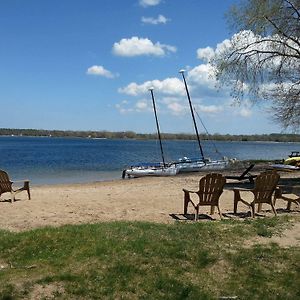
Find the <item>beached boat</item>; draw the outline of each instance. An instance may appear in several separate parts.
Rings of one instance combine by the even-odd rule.
[[[279,164],[272,164],[268,167],[271,169],[273,169],[279,171],[285,171],[289,172],[296,171],[300,171],[300,167],[294,166],[295,165]]]
[[[157,116],[155,101],[153,92],[153,88],[148,89],[150,90],[152,101],[154,114],[155,116],[157,132],[160,145],[160,149],[162,158],[162,163],[143,163],[136,165],[132,166],[122,171],[122,178],[140,177],[149,176],[175,176],[178,172],[178,167],[174,164],[166,163],[165,161],[162,143],[161,138],[160,129]]]
[[[127,177],[130,178],[132,177],[135,178],[147,176],[175,176],[178,172],[176,165],[172,164],[168,166],[164,166],[163,164],[151,164],[143,163],[145,164],[140,164],[135,166],[131,166],[130,168],[123,170],[122,177],[123,179]]]
[[[289,165],[293,166],[300,167],[300,152],[298,151],[292,151],[288,158],[284,160],[284,165]]]
[[[209,158],[205,158],[201,143],[195,118],[194,111],[191,100],[188,88],[184,74],[184,69],[179,72],[182,76],[185,87],[186,92],[191,113],[192,118],[197,139],[198,145],[200,152],[200,158],[193,158],[184,157],[175,162],[177,168],[179,173],[188,172],[194,172],[208,170],[217,170],[224,169],[229,164],[229,160],[225,157],[219,160],[212,160]]]
[[[191,172],[203,171],[210,170],[219,170],[224,169],[228,166],[229,162],[230,161],[226,158],[219,160],[203,159],[205,160],[199,159],[192,159],[185,157],[180,159],[179,160],[179,161],[174,163],[177,167],[178,171],[178,173]]]

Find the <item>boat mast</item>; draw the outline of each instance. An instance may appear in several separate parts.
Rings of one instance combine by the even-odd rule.
[[[204,155],[202,147],[200,141],[198,130],[196,122],[192,105],[189,92],[188,89],[184,74],[185,70],[180,70],[179,73],[181,73],[184,82],[187,95],[189,103],[191,113],[193,121],[196,134],[197,138],[198,144],[200,151],[202,159],[203,161],[204,159]]]
[[[157,131],[160,144],[160,148],[163,162],[163,166],[165,167],[165,162],[163,150],[160,131],[157,115],[155,102],[154,97],[154,96],[153,92],[154,88],[149,88],[150,94],[151,92],[152,100],[153,108],[155,116]]]

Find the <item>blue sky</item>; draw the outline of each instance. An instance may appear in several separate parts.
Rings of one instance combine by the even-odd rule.
[[[272,122],[264,107],[254,107],[246,101],[240,106],[233,106],[228,88],[217,89],[206,60],[210,52],[232,35],[223,16],[234,0],[184,0],[25,0],[0,0],[0,98],[1,110],[0,127],[11,128],[30,128],[41,129],[131,131],[143,133],[155,132],[155,122],[151,104],[151,96],[147,88],[153,87],[158,109],[158,115],[162,132],[178,132],[193,133],[193,127],[186,96],[180,75],[178,71],[183,68],[187,70],[186,76],[194,106],[201,117],[210,133],[249,134],[280,132],[280,127]],[[204,131],[199,124],[199,132]]]

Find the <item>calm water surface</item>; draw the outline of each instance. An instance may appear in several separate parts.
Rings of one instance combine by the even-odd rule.
[[[117,140],[99,139],[65,138],[31,137],[0,137],[0,169],[6,170],[14,180],[29,178],[33,185],[43,184],[76,183],[107,180],[120,178],[122,170],[127,166],[141,162],[152,162],[161,161],[158,141]],[[224,156],[240,160],[253,159],[268,159],[272,160],[285,158],[292,151],[300,151],[300,143],[245,142],[219,142],[203,141],[203,148],[206,157],[217,158]],[[164,141],[163,143],[166,160],[171,161],[184,156],[197,157],[199,152],[195,141]]]

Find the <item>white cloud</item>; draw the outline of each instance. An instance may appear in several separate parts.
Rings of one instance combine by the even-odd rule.
[[[190,109],[186,97],[163,97],[160,95],[156,97],[156,104],[160,111],[166,114],[170,114],[176,116],[184,116],[190,114]],[[116,107],[120,113],[138,113],[151,112],[153,111],[151,99],[149,94],[149,99],[143,99],[139,100],[134,103],[131,103],[127,101],[123,101],[119,104],[116,105]],[[200,114],[211,115],[215,115],[224,111],[224,107],[220,105],[208,105],[200,104],[198,99],[193,105],[194,109]],[[248,110],[244,109],[240,109],[235,111],[235,115],[241,115],[246,116]]]
[[[148,17],[142,17],[141,21],[144,23],[149,24],[156,25],[161,24],[165,24],[169,21],[171,21],[165,17],[166,16],[160,15],[156,18]]]
[[[119,112],[119,113],[124,114],[131,112],[132,112],[135,110],[131,107],[129,107],[130,103],[130,102],[126,100],[122,100],[124,101],[121,101],[121,103],[116,104],[115,107]]]
[[[177,102],[172,102],[167,105],[167,107],[171,113],[172,114],[177,116],[179,115],[183,115],[185,114],[187,110],[187,106]]]
[[[206,62],[208,62],[214,57],[215,53],[214,49],[210,47],[205,47],[207,48],[201,48],[197,49],[197,58],[202,60]]]
[[[217,88],[215,87],[217,82],[214,73],[214,68],[209,64],[200,64],[188,72],[188,79],[192,85],[205,86],[210,89],[214,90]]]
[[[201,48],[197,49],[197,58],[202,60],[206,63],[207,63],[217,55],[224,52],[225,51],[230,47],[231,47],[231,41],[227,39],[226,39],[220,43],[219,42],[214,50],[212,47]]]
[[[231,99],[227,101],[227,110],[232,114],[242,117],[247,118],[251,117],[253,113],[251,108],[252,108],[251,100],[245,99],[243,103],[238,103],[233,99]]]
[[[246,108],[241,108],[241,109],[237,111],[237,114],[243,117],[250,117],[252,115],[252,111],[250,109]]]
[[[116,109],[122,114],[131,113],[136,113],[152,111],[152,104],[146,99],[141,99],[132,104],[126,100],[124,100],[120,103],[115,105]]]
[[[95,65],[89,68],[88,69],[86,73],[89,75],[102,76],[108,78],[113,78],[117,76],[118,75],[115,75],[111,72],[110,71],[105,69],[103,66]]]
[[[176,116],[189,114],[189,109],[184,85],[179,75],[177,77],[167,78],[163,80],[151,80],[140,84],[133,82],[124,87],[119,89],[119,92],[125,94],[132,96],[139,96],[147,94],[150,87],[153,87],[156,99],[158,103],[161,103],[161,110]],[[215,86],[216,80],[213,74],[212,66],[208,64],[201,64],[192,69],[187,72],[187,80],[191,96],[193,100],[193,105],[199,113],[212,114],[218,114],[224,110],[222,99],[227,100],[228,96],[227,92],[225,91],[220,95]]]
[[[197,110],[199,110],[199,112],[202,112],[210,114],[215,114],[223,111],[224,110],[222,106],[210,105],[204,106],[206,105],[199,105]]]
[[[154,44],[150,39],[146,38],[132,37],[133,38],[125,39],[127,38],[122,39],[118,42],[114,43],[113,48],[113,54],[120,56],[125,56],[129,57],[145,55],[164,56],[168,52],[175,52],[177,51],[176,47],[168,45],[161,44],[158,42]]]
[[[161,81],[159,80],[154,80],[145,82],[141,84],[140,85],[134,82],[131,83],[125,87],[119,89],[119,92],[122,93],[133,96],[136,96],[141,95],[147,93],[150,87],[153,87],[155,91],[157,91],[163,94],[176,95],[184,95],[185,92],[184,87],[182,81],[177,78],[167,78]]]
[[[233,50],[236,50],[234,55],[230,55],[232,60],[238,56],[247,57],[247,62],[249,67],[256,65],[259,60],[265,62],[260,65],[267,71],[272,70],[277,66],[282,63],[282,68],[288,70],[292,68],[299,69],[299,63],[297,59],[285,61],[281,61],[280,57],[273,55],[274,51],[282,52],[285,44],[284,51],[292,57],[299,52],[299,46],[291,40],[282,42],[282,38],[278,35],[267,36],[265,37],[255,34],[249,30],[243,30],[233,35],[230,40],[227,39],[217,45],[216,49],[214,51],[213,57],[211,57],[212,53],[210,53],[210,58],[222,59],[233,53]],[[205,49],[198,48],[197,54],[202,53]],[[203,55],[197,56],[203,60]],[[257,54],[257,50],[262,52]],[[253,54],[257,55],[249,55],[249,53]],[[276,43],[273,41],[279,41]],[[207,59],[207,55],[204,59]]]
[[[139,4],[144,7],[152,6],[156,6],[156,5],[160,4],[161,0],[139,0]]]
[[[218,54],[221,52],[226,51],[226,48],[227,50],[230,46],[231,48],[231,41],[228,39],[226,39],[220,43],[218,43],[216,49],[215,48],[215,53]]]
[[[230,40],[225,40],[220,43],[214,48],[210,47],[202,48],[197,49],[197,57],[202,60],[202,63],[187,68],[186,77],[193,105],[200,116],[212,121],[213,127],[224,126],[221,130],[225,131],[232,127],[233,132],[237,130],[236,126],[237,120],[246,119],[250,122],[254,122],[257,115],[253,109],[250,101],[245,99],[241,105],[232,105],[233,100],[230,95],[230,82],[224,88],[217,88],[217,81],[215,77],[214,67],[208,62],[218,54],[226,53],[231,45],[233,37]],[[178,128],[185,123],[190,124],[190,111],[183,82],[180,74],[175,75],[176,70],[174,70],[175,77],[170,77],[145,81],[140,83],[132,82],[126,86],[122,87],[118,91],[129,96],[146,99],[124,103],[117,107],[120,113],[127,113],[138,114],[153,113],[149,88],[153,86],[157,105],[159,105],[159,109],[163,121],[171,115],[175,121],[174,128]],[[244,33],[247,39],[253,39],[250,33]],[[271,89],[272,85],[263,86],[265,90]],[[235,37],[235,42],[238,43],[237,37]],[[246,84],[243,90],[247,90]],[[221,129],[213,129],[217,132]]]
[[[143,112],[151,110],[150,104],[149,101],[148,101],[144,99],[137,101],[135,105],[135,110],[139,112]]]

